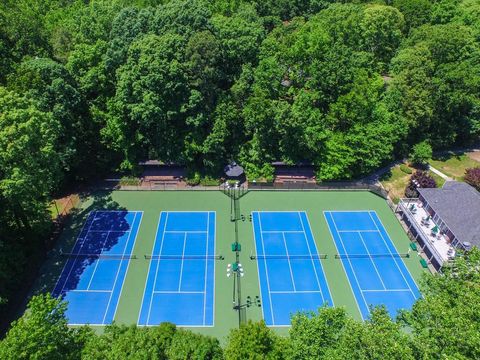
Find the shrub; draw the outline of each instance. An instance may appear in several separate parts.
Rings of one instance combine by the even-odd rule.
[[[432,156],[432,148],[430,144],[426,141],[423,141],[413,146],[412,150],[409,157],[410,161],[414,164],[423,165],[425,165],[427,162]]]
[[[479,191],[480,191],[480,167],[475,167],[477,168],[470,168],[466,169],[464,178],[465,182],[466,182],[475,188]]]
[[[200,180],[200,184],[204,186],[217,186],[220,184],[220,180],[215,178],[213,178],[209,176],[205,176]]]
[[[412,174],[413,172],[411,168],[404,164],[401,164],[400,166],[400,170],[405,173],[408,174]]]
[[[139,178],[133,177],[122,177],[120,180],[120,185],[123,186],[138,186],[141,184],[141,180]]]
[[[201,178],[201,176],[199,172],[194,172],[192,176],[192,174],[189,174],[186,180],[186,183],[191,186],[195,186],[200,184]]]
[[[419,193],[418,194],[417,188],[433,188],[438,187],[434,179],[428,172],[424,171],[417,170],[411,177],[408,185],[405,190],[405,196],[411,198],[418,197]]]

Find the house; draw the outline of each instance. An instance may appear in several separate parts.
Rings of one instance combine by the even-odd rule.
[[[420,245],[430,262],[437,270],[453,258],[458,250],[468,250],[473,246],[480,247],[480,193],[466,183],[453,181],[447,181],[442,188],[418,188],[419,198],[402,199],[398,205],[397,210],[408,227],[410,233]]]

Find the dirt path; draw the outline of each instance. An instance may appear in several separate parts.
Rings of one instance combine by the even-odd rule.
[[[467,156],[471,158],[471,159],[476,161],[479,162],[479,166],[480,164],[480,151],[474,151],[467,153]]]

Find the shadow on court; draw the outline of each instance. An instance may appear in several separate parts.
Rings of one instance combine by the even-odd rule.
[[[126,243],[126,237],[128,237],[132,224],[127,220],[128,211],[120,210],[99,210],[100,212],[92,211],[88,217],[78,237],[78,241],[67,257],[67,263],[59,281],[59,287],[55,289],[54,293],[55,297],[60,295],[64,296],[66,292],[77,289],[82,277],[86,271],[90,271],[95,267],[95,263],[101,261],[101,255],[105,254],[122,256],[122,249],[115,250],[115,246],[121,244],[122,240]],[[117,266],[121,259],[109,259],[112,263],[113,267]]]
[[[48,292],[52,292],[68,259],[61,256],[61,252],[73,252],[74,245],[90,213],[95,210],[114,210],[121,211],[126,214],[127,210],[112,199],[111,195],[111,191],[101,191],[93,193],[85,192],[80,194],[80,198],[82,202],[92,199],[91,203],[88,207],[73,209],[70,214],[59,239],[52,250],[49,252],[46,260],[40,271],[40,275],[31,292],[31,295]],[[106,245],[111,247],[119,240],[113,236]],[[123,224],[120,219],[115,219],[118,223]],[[124,230],[128,224],[125,220]],[[28,299],[26,299],[25,304],[27,303]],[[125,215],[118,215],[120,217]]]

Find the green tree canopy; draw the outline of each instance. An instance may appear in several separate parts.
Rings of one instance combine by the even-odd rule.
[[[0,343],[0,358],[7,360],[10,359],[40,359],[48,360],[81,359],[80,355],[85,341],[91,336],[91,330],[86,328],[76,329],[72,329],[67,326],[67,321],[65,317],[66,304],[57,299],[52,298],[49,294],[37,296],[32,298],[24,315],[18,320],[13,323],[5,338]]]

